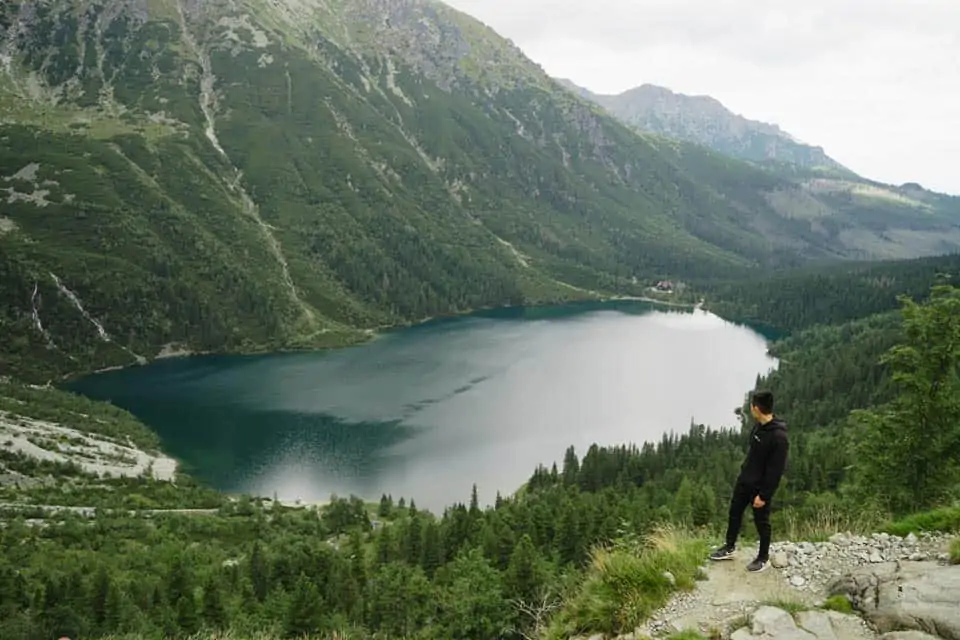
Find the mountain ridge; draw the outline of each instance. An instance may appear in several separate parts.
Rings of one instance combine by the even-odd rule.
[[[70,372],[139,363],[172,351],[242,351],[337,346],[363,340],[375,329],[485,307],[559,301],[599,295],[640,295],[656,279],[704,281],[815,261],[924,255],[960,248],[960,205],[931,200],[927,193],[863,192],[863,185],[809,175],[787,176],[735,161],[692,144],[637,133],[593,104],[563,90],[515,46],[467,15],[427,0],[302,0],[291,4],[262,0],[86,0],[80,3],[21,0],[0,7],[0,203],[0,375],[31,375],[42,381]]]
[[[712,96],[683,94],[662,86],[646,83],[618,94],[596,94],[564,78],[557,78],[557,82],[581,96],[598,104],[626,123],[642,130],[692,142],[698,142],[728,155],[752,162],[781,161],[811,169],[857,178],[854,173],[827,155],[822,147],[802,142],[776,124],[753,120],[732,111]]]

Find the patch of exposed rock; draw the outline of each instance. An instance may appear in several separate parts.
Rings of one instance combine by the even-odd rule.
[[[882,640],[960,640],[960,566],[948,567],[946,550],[951,536],[933,533],[902,537],[885,534],[863,536],[839,533],[826,542],[778,543],[772,546],[771,564],[777,567],[755,574],[745,572],[745,564],[756,555],[756,549],[741,549],[733,561],[707,564],[704,568],[705,577],[692,592],[679,592],[644,625],[618,640],[665,636],[684,630],[695,630],[709,637],[719,636],[736,640],[766,639],[809,640],[816,638],[835,640],[874,640],[884,633]],[[817,609],[829,595],[845,594],[864,618]],[[783,617],[768,610],[779,610],[793,620],[793,628]],[[777,620],[781,626],[777,633],[769,633]],[[783,608],[801,612],[790,617]],[[760,611],[760,626],[752,624]]]
[[[834,581],[844,575],[861,567],[896,561],[911,562],[938,561],[943,563],[947,561],[946,547],[949,537],[939,533],[915,535],[901,537],[884,533],[876,533],[871,536],[855,536],[851,534],[836,534],[826,542],[775,543],[771,547],[771,564],[782,572],[788,582],[794,589],[820,594]]]
[[[730,636],[731,640],[851,640],[861,638],[871,638],[874,636],[859,617],[830,611],[811,610],[801,611],[793,615],[781,608],[770,606],[761,606],[750,615],[748,624],[734,631]]]
[[[934,562],[904,562],[896,561],[864,566],[837,580],[830,586],[830,593],[846,595],[853,604],[879,632],[893,634],[897,632],[920,632],[948,640],[960,640],[960,565],[948,566]],[[887,640],[922,640],[918,635],[901,635]]]

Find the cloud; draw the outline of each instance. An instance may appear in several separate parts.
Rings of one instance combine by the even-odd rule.
[[[895,183],[917,181],[929,187],[960,194],[960,134],[960,2],[954,0],[810,0],[804,3],[789,0],[454,0],[447,2],[481,20],[516,43],[551,75],[566,77],[596,92],[615,93],[645,83],[659,84],[684,93],[712,95],[734,111],[751,118],[777,123],[798,138],[822,146],[840,161],[868,177]]]

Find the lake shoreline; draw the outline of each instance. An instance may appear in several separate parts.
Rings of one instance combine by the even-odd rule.
[[[163,346],[158,354],[128,363],[108,366],[93,370],[71,372],[63,375],[53,386],[66,384],[88,376],[140,367],[166,360],[174,360],[202,356],[245,356],[305,353],[320,353],[365,345],[373,342],[392,332],[424,326],[431,322],[461,319],[476,314],[497,310],[550,308],[556,306],[591,303],[638,302],[680,309],[704,309],[705,300],[701,298],[698,303],[679,302],[643,296],[605,296],[564,301],[558,301],[521,305],[507,305],[483,307],[447,314],[426,317],[405,323],[389,324],[367,329],[355,329],[350,333],[342,334],[347,341],[338,345],[293,347],[287,346],[265,345],[234,350],[192,350],[178,343],[171,343]]]
[[[426,469],[465,477],[491,494],[518,495],[535,464],[558,463],[567,445],[584,452],[592,442],[609,445],[654,442],[664,433],[681,433],[689,426],[664,407],[686,402],[685,386],[704,390],[689,407],[693,419],[717,427],[728,427],[727,406],[751,384],[756,374],[776,365],[764,357],[764,338],[689,303],[656,304],[637,295],[570,304],[525,306],[514,311],[492,310],[458,322],[462,315],[421,320],[419,329],[377,333],[387,339],[362,349],[306,350],[308,356],[185,358],[190,355],[172,345],[161,359],[177,358],[174,362],[64,385],[70,391],[115,404],[133,413],[164,438],[162,449],[181,463],[179,471],[225,494],[267,497],[278,492],[285,501],[324,502],[329,492],[372,499],[383,492],[416,497],[419,506],[439,509],[449,504],[446,493],[462,500],[470,491],[430,485],[420,497]],[[672,383],[664,378],[670,362],[687,363]],[[494,450],[510,442],[506,457]],[[592,425],[589,439],[583,435],[586,424]]]

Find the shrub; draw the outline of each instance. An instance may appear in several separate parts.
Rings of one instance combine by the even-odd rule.
[[[888,525],[883,529],[888,533],[900,536],[905,536],[910,533],[929,532],[955,532],[960,531],[960,507],[954,506],[940,508],[907,516]]]
[[[554,620],[548,635],[557,638],[564,638],[583,633],[604,633],[613,635],[631,631],[667,602],[672,593],[678,589],[692,590],[700,567],[704,562],[709,550],[708,542],[671,526],[661,525],[642,539],[629,536],[621,537],[611,545],[594,549],[582,583]]]

